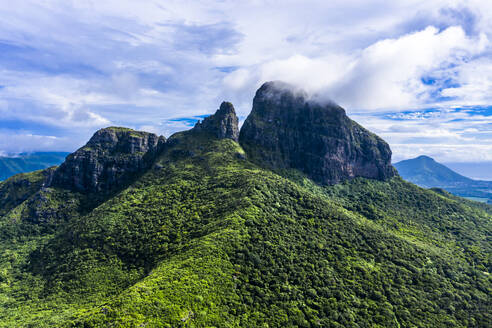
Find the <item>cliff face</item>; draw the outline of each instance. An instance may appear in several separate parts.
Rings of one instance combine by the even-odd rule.
[[[50,185],[70,189],[84,193],[91,192],[107,192],[124,183],[127,179],[150,166],[165,142],[165,138],[151,133],[135,131],[127,128],[110,127],[96,132],[86,145],[68,156],[65,162],[60,165],[53,174]]]
[[[195,125],[194,130],[199,131],[207,131],[214,135],[220,139],[228,138],[233,140],[238,141],[239,136],[238,121],[233,105],[229,102],[222,102],[220,107],[215,114],[207,117],[201,122],[199,122]]]
[[[347,117],[343,108],[335,104],[320,104],[309,100],[305,92],[295,90],[289,85],[279,82],[267,82],[256,93],[251,114],[247,118],[240,132],[239,141],[250,159],[260,164],[275,168],[293,168],[301,170],[316,182],[324,184],[333,184],[357,177],[363,177],[384,180],[393,176],[395,172],[391,164],[391,151],[387,143]]]

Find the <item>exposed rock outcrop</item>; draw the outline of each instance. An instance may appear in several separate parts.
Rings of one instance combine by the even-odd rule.
[[[276,168],[292,168],[299,169],[315,181],[322,184],[333,184],[357,177],[363,177],[383,180],[393,176],[395,172],[391,164],[391,151],[387,143],[347,117],[343,108],[333,103],[322,104],[309,100],[305,92],[296,90],[291,86],[280,82],[267,82],[257,91],[253,103],[253,107],[240,132],[239,142],[246,152],[249,159],[265,166]]]
[[[197,122],[194,128],[195,131],[206,131],[212,134],[218,138],[223,139],[228,138],[233,140],[238,141],[239,136],[238,119],[235,112],[233,105],[229,102],[222,102],[219,109],[217,110],[215,114],[207,117],[201,122]]]
[[[68,156],[64,163],[60,165],[54,173],[50,185],[74,190],[85,193],[92,192],[108,192],[125,183],[128,179],[150,167],[163,146],[166,138],[151,133],[136,131],[127,128],[111,127],[97,131],[85,146]]]

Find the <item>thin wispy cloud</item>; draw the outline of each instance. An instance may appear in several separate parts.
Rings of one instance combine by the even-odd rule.
[[[455,161],[488,159],[491,125],[490,118],[482,112],[492,102],[492,3],[485,1],[431,1],[409,0],[391,2],[382,0],[306,1],[145,1],[110,0],[75,2],[49,0],[5,3],[0,9],[0,137],[15,136],[0,145],[0,152],[14,152],[34,150],[73,150],[85,142],[96,129],[110,125],[122,125],[167,135],[190,126],[198,116],[213,113],[222,100],[233,101],[241,118],[249,113],[255,89],[266,80],[283,80],[300,86],[321,99],[332,99],[344,106],[349,114],[390,141],[396,158],[406,158],[421,150],[430,155]],[[477,151],[470,152],[472,142]]]
[[[420,155],[427,155],[437,158],[443,162],[467,162],[471,161],[492,162],[492,107],[477,107],[466,108],[445,108],[388,113],[353,113],[352,117],[363,124],[368,128],[381,136],[390,143],[394,154],[393,158],[394,162],[404,159],[416,157]]]

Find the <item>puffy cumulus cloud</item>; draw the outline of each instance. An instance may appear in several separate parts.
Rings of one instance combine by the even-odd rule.
[[[266,81],[277,80],[287,82],[305,90],[312,94],[318,92],[324,88],[333,86],[342,79],[351,65],[351,61],[348,56],[336,55],[327,56],[322,58],[310,58],[300,55],[295,55],[285,59],[278,59],[247,69],[239,69],[227,75],[223,80],[225,88],[234,92],[238,98],[242,95],[250,98],[253,91]]]
[[[255,50],[260,47],[251,45],[242,68],[224,77],[224,87],[242,104],[248,104],[246,95],[251,96],[259,85],[266,80],[285,80],[335,100],[350,111],[363,109],[375,111],[413,108],[430,106],[471,105],[487,104],[486,88],[492,84],[485,80],[472,97],[466,84],[476,87],[474,82],[467,83],[466,70],[477,65],[485,58],[490,58],[491,12],[486,9],[491,6],[479,1],[462,2],[458,1],[402,1],[389,3],[371,2],[372,10],[359,3],[360,8],[353,8],[356,3],[352,1],[343,6],[339,3],[316,7],[318,13],[309,10],[309,3],[304,9],[294,10],[287,4],[294,16],[302,12],[313,24],[306,24],[292,17],[289,25],[282,25],[283,34],[262,44],[262,58]],[[273,33],[263,21],[263,15],[255,16],[254,30],[265,29],[268,36]],[[316,24],[319,14],[326,15],[326,24]],[[285,15],[281,7],[277,16]],[[299,27],[292,33],[293,25]],[[296,44],[297,48],[293,49],[291,44]],[[361,15],[359,9],[367,14]],[[236,62],[226,61],[231,65]]]
[[[467,62],[453,69],[455,74],[454,79],[459,83],[455,86],[442,89],[442,96],[451,98],[455,104],[469,105],[482,104],[488,104],[492,103],[492,58],[481,58]]]
[[[465,79],[472,80],[468,84],[480,89],[474,95],[484,96],[484,88],[492,87],[489,76],[477,78],[470,72],[477,63],[469,60],[486,49],[489,43],[485,33],[474,37],[467,36],[461,27],[454,26],[441,31],[432,26],[420,31],[407,34],[397,39],[387,39],[379,41],[354,55],[332,55],[315,58],[297,55],[281,60],[274,60],[252,67],[248,70],[242,69],[231,73],[223,79],[227,88],[236,89],[246,94],[250,94],[249,89],[256,88],[261,81],[270,80],[283,80],[302,87],[313,93],[330,97],[349,109],[382,110],[406,109],[425,106],[436,102],[436,94],[446,98],[452,94],[454,98],[459,95],[459,103],[470,100],[465,87],[442,89],[452,79],[459,83],[465,83]],[[425,80],[427,76],[432,76],[432,84]],[[481,84],[475,84],[476,80],[480,80]]]
[[[342,82],[334,88],[333,92],[336,98],[350,107],[372,109],[406,108],[427,105],[435,101],[435,93],[439,91],[440,83],[443,77],[447,81],[452,76],[449,68],[462,63],[483,51],[489,43],[484,33],[477,38],[467,37],[461,27],[450,27],[442,31],[434,27],[429,27],[424,30],[406,35],[399,38],[380,41],[363,50],[360,56]],[[431,75],[436,71],[440,74],[432,84],[427,84],[422,78]]]

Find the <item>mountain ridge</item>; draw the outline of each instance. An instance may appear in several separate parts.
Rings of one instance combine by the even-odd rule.
[[[73,173],[99,178],[106,168],[123,168],[121,182],[108,188],[73,188],[72,178],[66,186],[45,182],[55,169],[17,175],[0,184],[0,291],[0,327],[361,327],[488,327],[492,321],[490,314],[492,284],[490,274],[492,208],[452,197],[445,192],[422,189],[394,175],[383,180],[356,176],[332,185],[311,179],[311,172],[288,165],[270,167],[258,161],[235,138],[235,115],[230,105],[227,109],[186,131],[175,133],[152,152],[152,158],[137,174],[125,171],[127,154],[141,160],[147,152],[132,153],[132,147],[123,147],[127,152],[110,152],[121,138],[107,138],[106,149],[94,149],[93,165],[82,165],[88,156],[70,157],[68,167],[83,168]],[[149,134],[123,129],[123,140],[134,140],[127,135],[138,134],[138,138],[153,139]],[[96,155],[106,152],[115,159],[110,161]]]
[[[109,192],[120,185],[132,175],[138,174],[149,167],[165,142],[165,138],[151,133],[136,131],[131,129],[119,127],[109,127],[97,131],[85,145],[67,157],[65,161],[54,172],[49,185],[71,189],[82,192]]]

